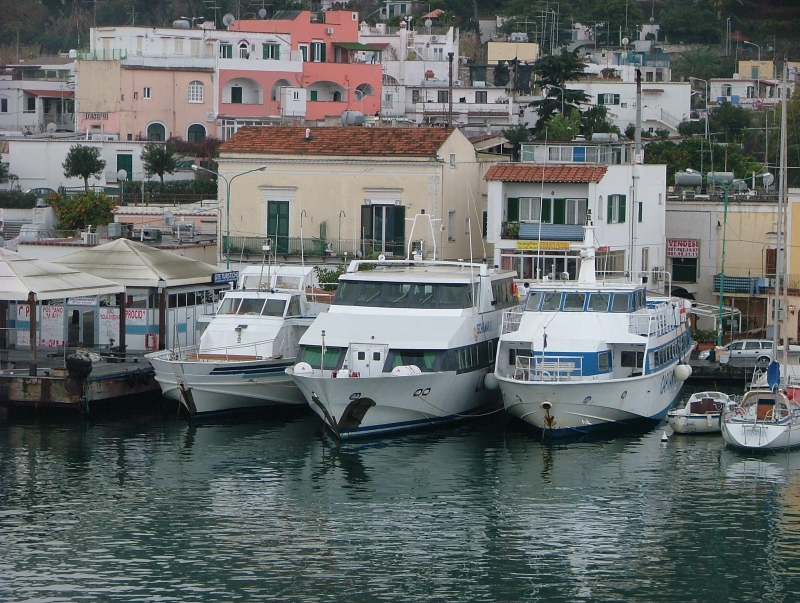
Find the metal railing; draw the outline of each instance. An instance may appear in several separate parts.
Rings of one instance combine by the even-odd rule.
[[[384,243],[370,239],[323,239],[315,237],[287,237],[283,236],[271,237],[230,236],[230,254],[232,258],[239,256],[263,256],[263,247],[271,240],[271,252],[276,255],[300,255],[302,250],[303,255],[308,256],[333,257],[344,257],[345,253],[348,257],[355,258],[358,252],[365,256],[383,253],[388,256],[405,257],[406,253],[405,242],[401,241],[390,243]],[[227,247],[227,237],[223,234],[221,246],[222,253]]]
[[[579,356],[516,356],[514,380],[554,382],[578,380],[583,379],[582,362],[583,358]]]

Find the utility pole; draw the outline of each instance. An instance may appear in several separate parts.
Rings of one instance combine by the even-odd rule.
[[[452,127],[452,110],[453,102],[452,98],[453,90],[453,61],[454,55],[453,51],[448,53],[449,70],[448,93],[448,127]]]

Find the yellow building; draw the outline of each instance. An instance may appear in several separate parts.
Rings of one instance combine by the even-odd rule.
[[[738,63],[738,73],[740,78],[765,79],[773,79],[775,76],[775,66],[773,61],[761,60],[759,64],[759,60],[740,60]]]
[[[435,246],[437,259],[475,258],[492,257],[482,237],[486,216],[485,184],[481,180],[489,166],[500,158],[478,157],[472,144],[460,131],[442,128],[396,128],[338,127],[312,128],[282,126],[244,128],[221,146],[218,171],[230,181],[230,226],[224,218],[220,224],[222,247],[229,227],[231,255],[236,259],[249,250],[258,253],[268,237],[279,255],[299,254],[301,246],[304,254],[347,256],[377,254],[404,258],[409,249],[421,249],[431,259]],[[226,185],[219,184],[221,212],[225,216]],[[264,165],[266,169],[245,175],[241,173]]]

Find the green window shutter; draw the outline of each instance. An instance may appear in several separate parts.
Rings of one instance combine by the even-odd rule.
[[[269,55],[269,44],[263,43],[262,46],[262,59],[266,60],[270,58]]]
[[[321,42],[320,47],[320,62],[326,62],[326,44]]]
[[[274,45],[274,60],[280,60],[280,46],[278,45]]]
[[[566,199],[553,199],[553,224],[566,224]]]
[[[598,94],[598,100],[597,104],[600,105],[604,105],[604,94]]]
[[[519,222],[519,198],[508,198],[507,203],[507,222]]]
[[[368,240],[372,240],[373,222],[373,214],[371,205],[361,205],[361,238]]]
[[[316,101],[318,100],[317,96],[317,92],[316,90],[312,90],[311,92],[310,90],[310,100],[312,101]]]
[[[620,104],[620,95],[618,94],[614,94],[614,100],[613,104],[618,105]]]
[[[308,59],[308,48],[309,47],[305,46],[300,47],[300,48],[302,55],[302,61],[307,63]]]
[[[398,254],[402,252],[405,245],[405,206],[401,205],[395,205],[394,210],[393,241],[395,245],[395,253]]]
[[[619,195],[619,207],[618,216],[619,216],[618,223],[624,223],[626,219],[626,195]]]
[[[638,222],[642,223],[643,219],[643,204],[640,200],[640,202],[638,202]]]
[[[608,195],[607,200],[607,223],[612,223],[613,219],[613,211],[615,196],[613,195]]]
[[[552,206],[552,199],[542,199],[541,223],[552,223],[552,214],[551,210]]]

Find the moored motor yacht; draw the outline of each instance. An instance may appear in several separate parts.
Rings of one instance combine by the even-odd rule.
[[[498,401],[495,383],[484,381],[493,371],[502,311],[519,303],[511,272],[501,271],[479,263],[381,259],[377,261],[352,261],[340,279],[330,311],[320,315],[302,337],[296,364],[287,369],[313,409],[339,438],[380,434],[447,422],[472,416]]]
[[[684,381],[692,372],[687,362],[691,349],[689,322],[690,302],[681,298],[655,297],[647,291],[644,283],[618,279],[597,280],[595,272],[595,255],[593,228],[589,219],[581,252],[581,263],[577,281],[569,281],[566,272],[562,278],[532,282],[524,309],[505,312],[495,372],[508,413],[541,429],[547,437],[567,436],[644,421],[655,423],[663,418],[679,396]]]
[[[296,266],[265,267],[251,266],[242,271],[238,288],[227,293],[216,313],[203,332],[199,346],[155,352],[146,356],[153,366],[164,396],[181,402],[192,416],[198,416],[278,404],[305,405],[303,396],[285,372],[285,368],[293,364],[301,337],[317,315],[328,307],[332,295],[317,290],[313,268]]]

